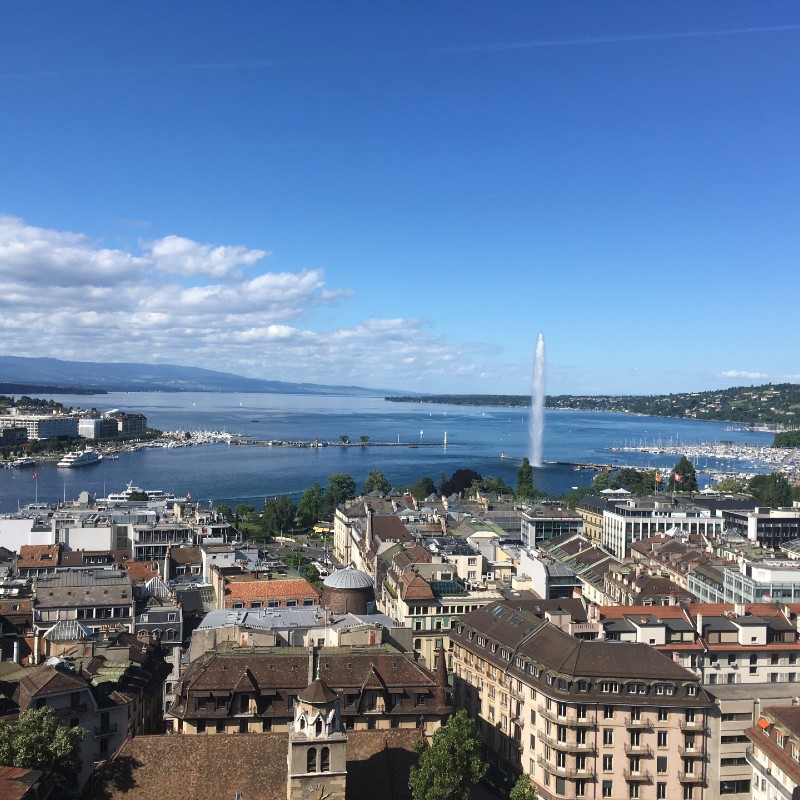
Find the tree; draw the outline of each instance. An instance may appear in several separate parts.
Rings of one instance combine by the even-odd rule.
[[[533,483],[533,469],[528,458],[524,457],[521,465],[517,471],[517,482],[516,497],[523,500],[528,499],[533,499],[535,491]]]
[[[22,713],[14,726],[0,719],[0,764],[22,768],[37,769],[45,772],[50,783],[59,791],[64,792],[74,785],[77,774],[80,768],[79,747],[86,731],[81,727],[68,728],[61,724],[54,710],[47,706],[37,709],[30,709]]]
[[[368,476],[364,483],[363,492],[365,495],[376,491],[387,495],[391,489],[391,485],[385,477],[382,472],[375,470],[369,472]]]
[[[143,490],[138,490],[132,491],[128,494],[128,500],[136,502],[137,501],[147,501],[148,499],[147,493]]]
[[[538,796],[537,789],[532,783],[529,773],[523,773],[519,777],[509,793],[509,800],[537,800]]]
[[[231,507],[225,504],[220,504],[216,510],[217,515],[222,518],[226,520],[231,517],[232,513]]]
[[[436,493],[436,487],[431,477],[425,476],[416,483],[411,486],[409,490],[414,497],[418,499],[424,499],[431,495]]]
[[[722,494],[739,494],[747,491],[747,483],[748,482],[731,477],[727,477],[715,484],[713,487],[716,491]]]
[[[488,766],[480,756],[481,738],[474,723],[462,709],[445,725],[436,730],[429,745],[426,739],[422,739],[418,748],[420,755],[418,764],[410,768],[409,786],[414,800],[468,800],[471,787],[485,776]]]
[[[453,494],[459,494],[467,490],[476,481],[482,480],[482,476],[473,470],[469,469],[459,469],[454,472],[448,481],[443,474],[439,489],[441,494],[445,496],[449,496]]]
[[[767,475],[757,475],[750,479],[748,486],[748,490],[758,501],[760,505],[775,508],[791,505],[792,496],[792,486],[786,477],[778,472]]]
[[[502,478],[496,477],[488,476],[474,481],[467,491],[467,496],[473,497],[479,494],[489,494],[497,496],[513,494],[511,488],[504,482]]]
[[[248,518],[252,514],[255,512],[255,507],[250,504],[238,504],[235,511],[237,521],[241,519],[243,520]]]
[[[344,434],[339,437],[341,442],[344,444],[348,444],[350,442],[350,438],[348,435]]]
[[[327,518],[332,518],[335,510],[338,506],[349,500],[354,498],[356,493],[356,484],[352,476],[346,473],[337,473],[330,476],[328,480],[328,486],[325,498],[325,509]]]
[[[313,527],[322,516],[324,501],[324,489],[317,481],[305,491],[298,505],[297,511],[298,523],[302,528],[307,529]]]
[[[615,473],[612,479],[612,483],[616,486],[622,487],[634,494],[639,495],[645,495],[654,493],[656,482],[656,470],[640,470],[629,467],[624,467]]]
[[[262,519],[262,523],[266,532],[272,534],[278,534],[282,535],[285,531],[291,529],[294,525],[296,513],[296,507],[289,497],[285,496],[279,496],[272,500],[268,501],[264,508]]]
[[[682,455],[670,474],[668,485],[669,491],[690,492],[698,491],[698,486],[695,469],[691,462],[686,457]]]
[[[367,435],[362,435],[361,434],[360,439],[362,445],[366,445],[369,440],[370,437]]]

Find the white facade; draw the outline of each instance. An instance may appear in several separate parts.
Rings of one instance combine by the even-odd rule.
[[[74,438],[78,437],[78,420],[74,417],[63,415],[2,415],[0,419],[0,429],[15,427],[26,427],[28,440],[38,440],[64,436]]]

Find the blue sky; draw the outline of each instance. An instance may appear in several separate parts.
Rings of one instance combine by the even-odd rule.
[[[264,378],[440,392],[528,392],[536,336],[543,331],[547,346],[549,393],[656,393],[800,379],[796,339],[800,164],[800,5],[790,2],[459,2],[7,3],[0,12],[0,347],[3,354],[193,365]]]

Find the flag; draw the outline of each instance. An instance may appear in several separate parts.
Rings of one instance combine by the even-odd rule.
[[[32,476],[32,480],[36,480],[37,478],[37,472],[33,472],[31,478]]]
[[[660,473],[656,473],[656,482],[659,483],[663,482],[663,477]]]
[[[679,484],[682,480],[682,476],[677,473],[673,473],[674,482]]]
[[[186,494],[187,499],[191,499],[192,497],[191,493],[189,492],[187,492],[187,496]]]

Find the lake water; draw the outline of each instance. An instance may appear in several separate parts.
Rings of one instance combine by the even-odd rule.
[[[379,397],[338,397],[307,395],[192,393],[114,393],[92,397],[67,395],[53,398],[69,406],[145,413],[149,426],[164,430],[221,430],[261,440],[339,441],[342,434],[357,442],[363,434],[372,443],[383,442],[401,446],[305,448],[209,445],[169,449],[147,449],[79,469],[58,469],[54,463],[40,463],[35,483],[29,470],[0,470],[0,513],[34,501],[49,502],[74,498],[83,489],[97,496],[124,489],[128,481],[147,489],[163,489],[181,495],[190,491],[194,499],[206,504],[249,502],[259,507],[269,498],[288,493],[295,499],[316,480],[324,486],[332,473],[347,472],[361,484],[371,470],[380,470],[394,486],[407,486],[428,475],[438,484],[442,472],[450,476],[457,468],[470,468],[485,476],[498,476],[514,487],[519,461],[501,458],[502,453],[515,458],[529,455],[528,410],[387,402]],[[615,414],[548,410],[545,415],[544,454],[545,462],[613,463],[640,466],[669,466],[677,462],[677,456],[611,452],[604,449],[642,443],[687,444],[728,440],[760,445],[771,444],[773,434],[729,429],[727,424]],[[553,495],[590,482],[593,471],[576,471],[569,466],[547,463],[534,473],[535,486]],[[710,460],[694,464],[698,468],[744,469],[744,465]]]

